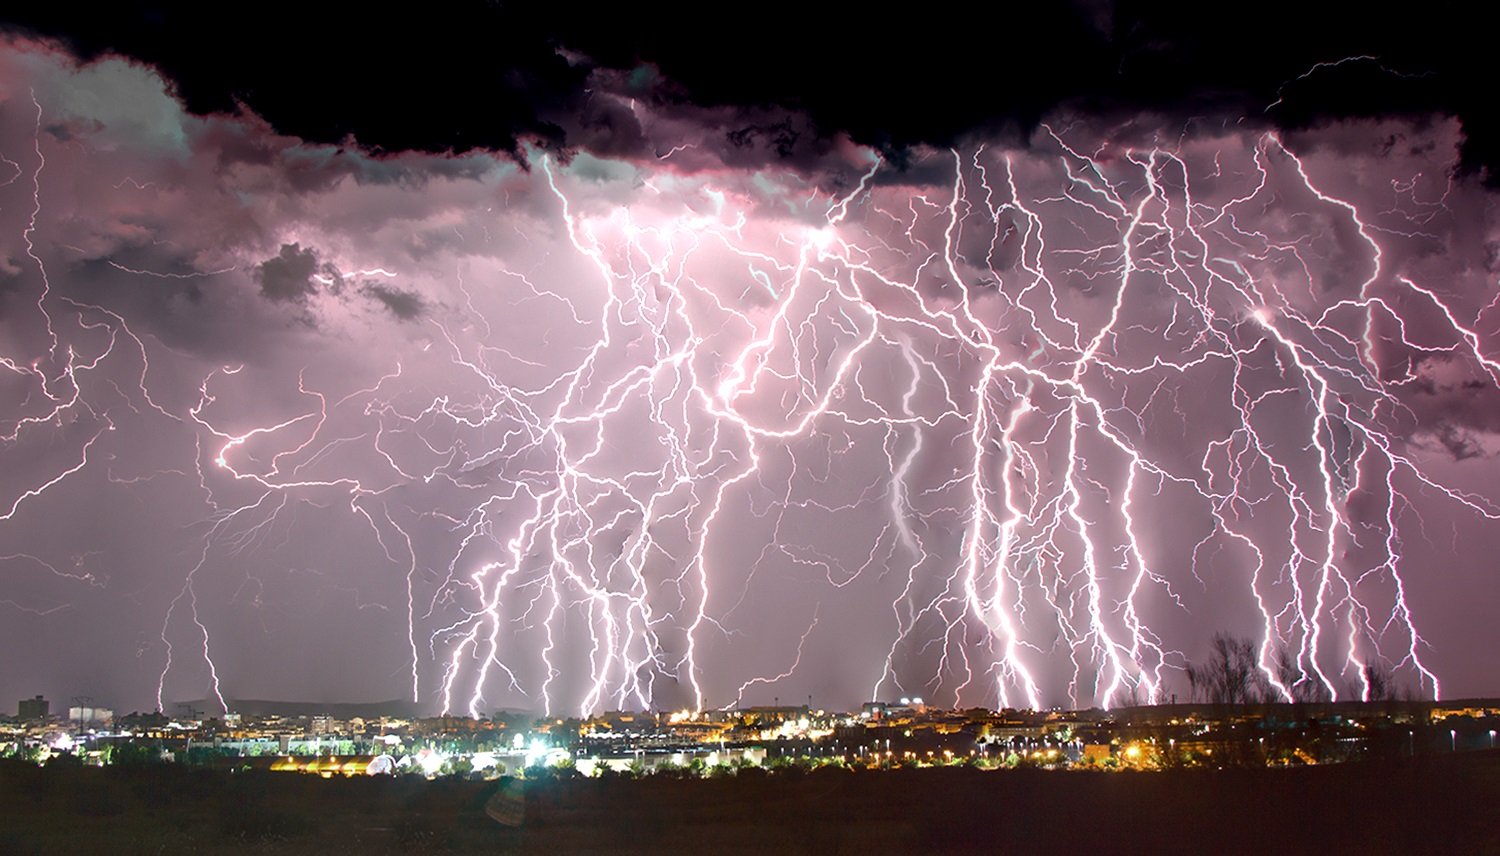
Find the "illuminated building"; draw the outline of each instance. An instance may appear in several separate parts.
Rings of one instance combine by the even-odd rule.
[[[114,715],[113,710],[107,708],[83,706],[69,707],[68,718],[69,722],[82,726],[101,725],[106,725],[112,722]]]

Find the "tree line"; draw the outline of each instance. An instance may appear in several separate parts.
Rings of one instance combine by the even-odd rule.
[[[1292,702],[1315,703],[1332,701],[1329,689],[1323,682],[1303,673],[1296,659],[1285,648],[1279,651],[1272,666],[1275,682],[1261,667],[1254,640],[1219,632],[1213,636],[1208,657],[1204,662],[1187,664],[1184,669],[1193,701],[1229,705],[1287,702],[1286,693]],[[1362,686],[1350,689],[1355,696],[1365,696],[1368,701],[1410,700],[1415,697],[1410,688],[1397,683],[1390,669],[1378,663],[1367,663],[1362,666]],[[1276,685],[1285,688],[1286,695]]]

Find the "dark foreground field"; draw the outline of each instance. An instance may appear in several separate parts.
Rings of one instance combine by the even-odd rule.
[[[725,779],[557,780],[525,782],[522,799],[491,803],[522,822],[514,828],[498,823],[483,810],[501,785],[495,782],[378,778],[325,780],[300,774],[207,771],[176,766],[92,768],[0,764],[0,854],[349,853],[807,853],[1192,854],[1500,854],[1500,752],[1430,757],[1402,764],[1259,770],[1094,773],[960,768],[854,772],[827,768],[809,773],[747,774]]]

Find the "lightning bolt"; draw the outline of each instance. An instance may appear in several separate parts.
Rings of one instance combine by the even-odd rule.
[[[459,269],[460,308],[420,320],[424,345],[351,382],[305,364],[271,401],[256,397],[272,368],[233,364],[199,371],[186,395],[152,359],[183,362],[124,312],[56,289],[43,260],[43,111],[35,96],[34,169],[17,162],[6,192],[31,196],[22,231],[37,340],[0,359],[22,392],[0,424],[6,456],[52,440],[61,448],[26,480],[4,479],[0,523],[12,527],[83,472],[103,466],[120,490],[157,479],[191,482],[203,510],[190,561],[163,607],[157,704],[196,672],[223,706],[225,682],[199,595],[225,559],[276,554],[308,508],[348,517],[402,582],[402,678],[414,698],[473,715],[516,695],[553,709],[734,705],[825,658],[809,640],[847,598],[879,601],[863,649],[838,659],[877,698],[890,686],[958,704],[1111,705],[1126,697],[1159,701],[1187,659],[1173,639],[1203,592],[1230,590],[1257,627],[1260,667],[1286,699],[1369,694],[1365,666],[1384,661],[1440,694],[1408,595],[1413,580],[1403,547],[1433,504],[1486,521],[1500,518],[1495,501],[1440,479],[1430,434],[1411,402],[1434,360],[1500,385],[1476,307],[1393,263],[1392,241],[1420,237],[1444,214],[1451,181],[1433,203],[1417,199],[1431,179],[1394,182],[1387,210],[1348,199],[1279,137],[1192,136],[1128,145],[1048,125],[1025,151],[988,146],[917,153],[926,184],[863,150],[835,183],[787,173],[676,172],[674,145],[635,165],[631,193],[600,194],[580,168],[531,150],[532,171],[506,179],[544,208],[560,248],[544,266],[498,261],[492,279]],[[801,635],[791,664],[733,665],[772,580],[787,580]],[[182,460],[143,475],[118,477],[109,463],[127,457],[116,426],[125,416],[169,428]],[[121,274],[244,284],[250,257],[203,272],[160,273],[109,262]],[[323,269],[407,280],[395,260],[340,258]],[[547,306],[548,330],[522,330],[491,307]]]

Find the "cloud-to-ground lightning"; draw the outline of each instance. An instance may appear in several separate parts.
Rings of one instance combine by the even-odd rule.
[[[1286,698],[1362,696],[1374,664],[1436,696],[1441,686],[1411,593],[1435,584],[1410,552],[1500,517],[1500,506],[1453,463],[1482,452],[1484,432],[1433,405],[1434,389],[1496,389],[1493,303],[1434,275],[1429,246],[1457,217],[1444,164],[1374,183],[1327,170],[1337,161],[1275,133],[1186,128],[1158,134],[1048,123],[1024,146],[991,142],[918,152],[901,165],[849,144],[838,167],[814,175],[712,164],[713,140],[661,143],[662,156],[631,160],[527,150],[527,170],[497,157],[423,180],[379,178],[394,165],[321,151],[342,172],[291,186],[276,164],[317,149],[267,135],[265,153],[213,168],[162,162],[49,129],[42,100],[11,92],[6,103],[5,274],[0,432],[0,552],[54,569],[56,527],[39,522],[76,504],[159,503],[174,521],[166,544],[145,543],[155,581],[120,586],[157,637],[141,643],[155,701],[233,695],[257,666],[224,642],[287,626],[264,604],[290,587],[326,608],[369,613],[368,638],[385,637],[375,680],[445,710],[478,715],[505,704],[559,711],[732,705],[805,678],[852,697],[901,693],[962,705],[1099,705],[1168,699],[1205,633],[1223,626],[1255,637],[1268,684]],[[239,156],[224,138],[267,133],[243,117],[180,120],[226,164]],[[49,164],[60,157],[103,190],[94,220],[60,213],[80,191]],[[215,222],[233,241],[203,233],[182,210],[196,194],[234,212]],[[72,611],[14,593],[0,600],[40,620],[65,620]],[[51,572],[55,586],[96,585],[97,576]]]

